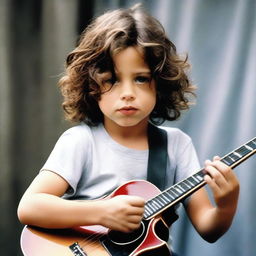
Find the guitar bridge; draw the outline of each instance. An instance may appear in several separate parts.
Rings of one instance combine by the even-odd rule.
[[[69,246],[69,247],[72,252],[74,256],[87,256],[87,255],[79,245],[77,242],[73,244]]]

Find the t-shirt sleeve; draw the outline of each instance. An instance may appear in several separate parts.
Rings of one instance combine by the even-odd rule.
[[[190,138],[185,145],[183,149],[180,153],[177,158],[177,165],[176,182],[180,181],[185,179],[194,173],[199,170],[199,163],[197,155],[193,144]]]
[[[70,189],[66,192],[71,195],[75,194],[76,189],[86,164],[88,153],[90,149],[89,144],[89,134],[85,130],[81,131],[79,128],[75,127],[68,130],[62,134],[55,145],[46,162],[42,167],[41,171],[45,170],[49,170],[56,173],[66,180],[70,184]]]

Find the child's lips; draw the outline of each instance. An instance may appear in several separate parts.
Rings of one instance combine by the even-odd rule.
[[[123,114],[126,115],[131,115],[137,112],[138,109],[134,107],[130,106],[125,106],[127,107],[120,108],[118,111]]]

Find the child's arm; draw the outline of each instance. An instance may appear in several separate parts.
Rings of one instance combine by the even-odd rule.
[[[65,180],[54,172],[44,170],[36,177],[23,196],[18,207],[18,217],[23,224],[33,225],[48,228],[67,228],[84,225],[94,225],[99,224],[111,229],[126,232],[133,230],[139,227],[144,211],[144,199],[133,196],[118,196],[111,199],[101,200],[74,201],[62,199],[61,197],[67,190],[69,186]]]
[[[219,162],[220,157],[215,157],[212,162],[208,160],[206,163],[205,171],[209,174],[205,176],[205,180],[209,186],[212,192],[216,206],[213,206],[208,198],[207,193],[205,189],[201,189],[192,195],[188,203],[187,209],[186,209],[191,221],[196,229],[203,238],[209,242],[214,242],[228,230],[231,224],[236,211],[239,193],[239,183],[232,169],[220,161]]]

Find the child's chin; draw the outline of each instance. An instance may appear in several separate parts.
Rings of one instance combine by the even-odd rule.
[[[117,122],[118,125],[122,127],[134,127],[141,124],[144,120],[130,120],[128,121],[129,120],[125,121]]]

